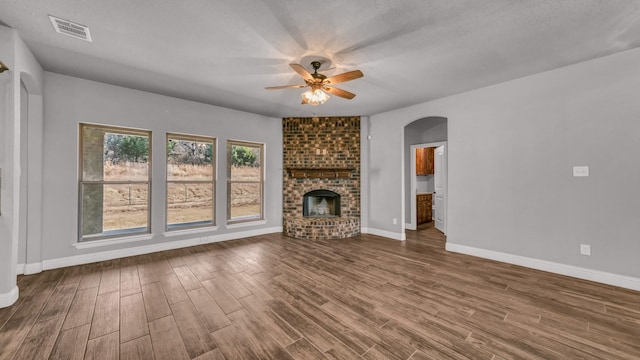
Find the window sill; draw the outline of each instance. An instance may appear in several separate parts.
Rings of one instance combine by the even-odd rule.
[[[218,227],[219,226],[210,226],[208,227],[203,227],[187,229],[173,230],[163,232],[163,236],[166,237],[171,237],[183,235],[194,234],[217,231]]]
[[[100,247],[113,245],[118,244],[134,242],[147,240],[151,240],[154,236],[154,234],[145,234],[141,235],[137,235],[121,237],[109,239],[97,240],[93,240],[82,242],[78,242],[70,244],[77,249],[82,249]]]
[[[262,219],[264,220],[248,221],[226,224],[225,229],[230,229],[246,227],[254,226],[263,225],[267,223],[266,219]]]

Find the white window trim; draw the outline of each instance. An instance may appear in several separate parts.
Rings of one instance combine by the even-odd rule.
[[[229,229],[245,227],[249,226],[266,224],[265,204],[266,198],[265,194],[266,182],[266,143],[262,142],[240,140],[234,139],[227,139],[227,184],[227,211],[225,228]],[[259,145],[261,146],[261,153],[262,157],[261,162],[261,181],[259,182],[261,185],[261,203],[260,218],[253,220],[231,219],[230,217],[230,195],[228,189],[229,189],[230,177],[229,171],[231,164],[229,152],[229,142],[240,144],[246,144],[246,146]]]
[[[202,135],[198,135],[167,132],[165,135],[165,149],[168,141],[172,137],[178,139],[189,141],[199,141],[203,142],[208,141],[212,141],[212,151],[213,171],[211,185],[212,183],[212,225],[202,226],[195,226],[183,225],[186,223],[168,224],[168,212],[169,208],[168,197],[168,186],[172,181],[168,181],[168,158],[165,158],[165,207],[164,224],[165,230],[162,234],[166,237],[178,236],[180,235],[206,232],[211,231],[216,231],[219,227],[215,224],[216,220],[216,211],[215,211],[217,199],[216,195],[218,178],[218,163],[217,159],[218,149],[218,138]],[[178,228],[174,230],[170,229],[170,226],[184,226],[184,228]]]
[[[78,163],[78,185],[80,188],[85,181],[82,180],[83,175],[83,148],[84,136],[82,132],[83,126],[94,127],[98,127],[103,129],[124,132],[141,135],[144,134],[148,137],[148,181],[130,182],[135,183],[146,184],[148,189],[147,229],[143,234],[135,233],[112,235],[99,235],[97,240],[93,240],[89,237],[85,238],[82,234],[83,211],[81,198],[79,198],[78,209],[78,235],[77,242],[70,244],[78,249],[106,246],[113,244],[124,243],[135,241],[152,239],[154,235],[151,232],[151,214],[152,208],[151,204],[152,154],[152,147],[153,139],[151,130],[91,123],[79,123],[78,130],[78,148],[79,152]],[[87,244],[94,243],[98,245],[92,246]]]
[[[186,229],[172,230],[163,232],[163,236],[166,237],[171,237],[183,235],[196,234],[209,232],[213,232],[218,230],[218,226],[206,226],[208,227],[190,228]]]
[[[237,222],[226,224],[225,227],[227,229],[232,229],[246,227],[254,226],[263,225],[267,223],[267,219],[260,219],[262,220],[251,221]]]
[[[154,234],[144,234],[140,235],[126,236],[121,237],[105,239],[97,240],[92,240],[80,242],[73,243],[70,245],[77,249],[84,249],[91,248],[108,246],[118,244],[135,242],[149,240],[153,239]]]

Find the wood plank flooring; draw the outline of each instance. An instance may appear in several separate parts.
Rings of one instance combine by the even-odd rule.
[[[60,269],[17,278],[21,296],[13,306],[0,310],[0,359],[401,359],[640,359],[640,292],[636,292],[444,251],[444,237],[434,228],[409,233],[406,243],[368,235],[342,240],[305,241],[274,234]]]

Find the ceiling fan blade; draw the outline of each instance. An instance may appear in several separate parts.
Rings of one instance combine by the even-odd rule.
[[[363,73],[359,70],[353,70],[355,71],[351,71],[333,76],[328,78],[324,81],[325,83],[334,84],[340,83],[356,79],[363,77]]]
[[[284,89],[291,88],[303,88],[308,86],[306,85],[286,85],[282,86],[279,86],[265,87],[265,89],[270,90]]]
[[[313,77],[304,67],[299,64],[290,64],[290,67],[306,80],[314,81],[313,80],[314,78]]]
[[[352,99],[356,96],[355,94],[348,91],[344,90],[338,88],[325,86],[324,88],[323,86],[323,90],[333,95],[344,98],[348,99]]]

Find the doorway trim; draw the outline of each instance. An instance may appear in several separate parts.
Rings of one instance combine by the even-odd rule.
[[[43,100],[42,89],[35,78],[29,72],[21,71],[19,81],[27,94],[20,93],[20,134],[18,148],[20,149],[19,162],[22,171],[18,195],[17,199],[19,206],[18,226],[16,248],[16,273],[28,275],[43,272],[42,255],[43,238],[42,227],[43,211],[42,201],[43,173]],[[17,259],[18,250],[20,246],[19,242],[23,242],[24,257]],[[26,99],[21,98],[26,95]],[[23,199],[22,194],[26,194]]]
[[[417,192],[416,185],[416,148],[435,147],[444,146],[444,152],[445,172],[448,172],[448,146],[447,141],[440,141],[438,142],[434,142],[410,145],[410,187],[409,191],[413,195],[409,197],[410,199],[410,213],[408,219],[410,222],[405,222],[405,229],[412,230],[417,230],[416,196]],[[446,214],[448,207],[447,205],[448,201],[448,185],[445,194],[444,210]],[[444,229],[444,233],[446,236],[447,222],[445,214]],[[445,176],[446,181],[448,182],[448,176]]]

